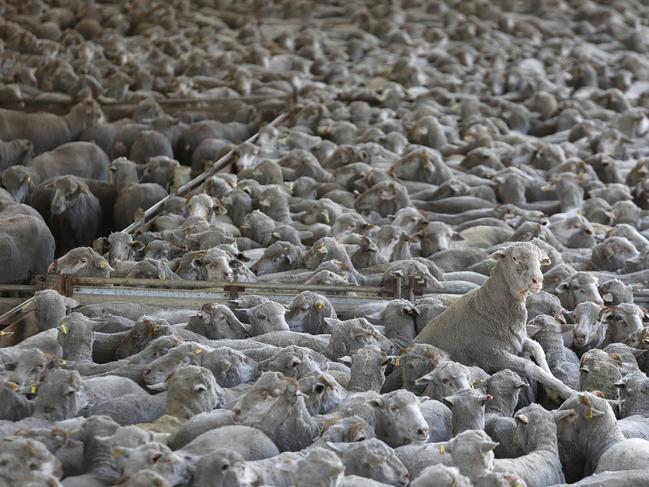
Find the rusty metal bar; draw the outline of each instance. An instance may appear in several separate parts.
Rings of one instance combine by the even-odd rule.
[[[129,233],[134,231],[144,223],[161,208],[164,206],[165,202],[173,196],[182,196],[197,187],[210,177],[223,169],[230,163],[230,159],[239,146],[231,150],[222,157],[209,169],[190,181],[181,186],[174,194],[170,194],[152,206],[144,212],[144,221],[135,221],[122,231]],[[288,117],[288,112],[284,112],[277,117],[266,126],[273,127],[285,121]],[[260,135],[258,131],[243,143],[252,143]]]

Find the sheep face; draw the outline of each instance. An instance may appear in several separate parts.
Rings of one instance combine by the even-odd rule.
[[[257,363],[242,353],[231,349],[222,348],[208,353],[205,358],[205,362],[213,373],[218,384],[224,387],[233,387],[239,384],[253,381],[259,374],[259,369]]]
[[[187,329],[213,340],[224,339],[239,339],[247,337],[249,334],[247,329],[239,321],[234,315],[230,309],[223,305],[209,303],[202,306],[201,311],[196,315],[191,317],[187,325]]]
[[[484,472],[493,470],[494,462],[495,457],[493,451],[497,445],[484,431],[476,430],[467,430],[457,435],[449,441],[448,446],[455,464],[461,467],[462,473],[471,475],[475,473],[479,474]]]
[[[182,419],[188,419],[197,414],[210,411],[220,406],[222,402],[222,391],[211,372],[205,368],[191,365],[177,368],[167,380],[167,387],[168,391],[166,413]]]
[[[58,326],[57,342],[61,345],[63,352],[63,358],[70,360],[91,359],[92,347],[94,339],[93,322],[79,313],[71,313]]]
[[[450,226],[441,222],[427,222],[419,232],[421,239],[421,254],[423,257],[427,257],[440,251],[448,249],[455,234]]]
[[[495,273],[500,273],[503,277],[511,295],[522,300],[526,297],[528,292],[538,293],[542,288],[543,280],[543,275],[541,271],[541,266],[552,263],[546,253],[533,244],[520,242],[512,245],[504,249],[500,249],[494,253],[489,257],[497,261]]]
[[[558,437],[559,441],[573,442],[582,439],[587,442],[586,437],[590,430],[594,428],[596,423],[613,420],[611,421],[616,422],[611,408],[605,400],[587,392],[576,393],[563,403],[560,408],[554,411],[554,419],[556,424]]]
[[[250,321],[253,335],[258,335],[272,331],[283,330],[289,330],[289,326],[285,319],[286,308],[278,303],[272,302],[269,301],[254,307],[250,312]]]
[[[9,374],[7,378],[8,383],[15,384],[16,391],[24,394],[28,394],[32,393],[32,387],[40,383],[44,374],[51,363],[50,359],[39,349],[36,348],[32,349],[26,349],[21,351],[16,363],[12,364],[14,368]]]
[[[77,416],[79,410],[86,406],[87,399],[82,389],[82,383],[80,375],[77,371],[69,371],[61,369],[57,369],[50,373],[47,378],[41,385],[35,400],[34,416],[41,417],[53,421],[59,421]]]
[[[401,355],[398,362],[402,372],[404,387],[410,390],[411,387],[415,387],[416,380],[425,375],[430,371],[435,369],[440,361],[441,357],[439,352],[433,345],[416,343],[401,351]],[[420,388],[425,388],[425,384],[421,384]]]
[[[573,332],[573,349],[580,351],[586,351],[590,348],[597,345],[603,341],[606,329],[599,320],[600,308],[598,304],[591,302],[585,302],[577,305],[573,313],[573,316],[577,324]]]
[[[364,419],[359,416],[351,416],[335,421],[333,424],[325,423],[321,437],[321,441],[337,443],[350,443],[363,441],[374,437],[375,433],[374,428],[367,423]]]
[[[135,256],[135,252],[142,250],[144,246],[141,242],[132,239],[131,235],[124,232],[115,232],[108,237],[109,249],[109,260],[112,266],[118,262],[123,261],[134,260]]]
[[[114,270],[104,258],[89,247],[80,247],[69,251],[68,253],[56,260],[49,266],[48,272],[56,272],[60,274],[65,274],[74,275],[82,277],[109,277],[110,272]]]
[[[190,472],[185,462],[177,455],[167,447],[158,443],[147,443],[136,448],[118,448],[112,453],[116,460],[117,469],[123,477],[128,478],[134,475],[141,470],[151,470],[157,473],[168,481],[170,485],[182,485],[190,479]]]
[[[393,450],[378,439],[371,439],[352,444],[342,455],[342,459],[346,469],[345,472],[348,475],[357,475],[392,485],[407,485],[409,482],[409,476],[408,471],[396,455]]]
[[[425,442],[428,437],[429,427],[421,412],[419,400],[413,393],[403,390],[399,390],[384,395],[370,402],[377,412],[377,430],[381,429],[388,443],[397,446],[414,442]]]
[[[54,193],[51,200],[50,207],[53,215],[59,215],[64,213],[67,209],[76,205],[81,195],[89,193],[89,189],[85,183],[79,179],[73,176],[65,176],[57,178],[51,183]]]
[[[293,331],[306,331],[310,333],[330,333],[329,326],[325,323],[324,318],[336,318],[336,314],[331,304],[327,298],[318,294],[309,291],[305,291],[295,297],[286,314],[286,320]]]
[[[0,469],[0,481],[4,484],[9,484],[17,479],[26,479],[30,475],[37,472],[47,475],[53,475],[59,478],[63,475],[61,462],[51,454],[43,444],[33,439],[21,438],[15,436],[4,438],[0,444],[0,465],[2,465],[2,469]],[[48,482],[48,485],[55,485]],[[39,485],[46,485],[47,484],[43,483]]]
[[[640,307],[633,304],[624,303],[617,306],[603,308],[601,312],[601,320],[607,323],[606,338],[609,343],[621,342],[631,334],[639,331],[643,329],[643,321],[644,313]]]
[[[285,349],[280,351],[270,358],[259,363],[261,370],[280,372],[286,376],[299,379],[314,372],[320,371],[321,365],[323,368],[326,364],[316,362],[310,355],[307,350],[300,347],[290,346]]]
[[[206,194],[198,194],[200,195],[195,195],[190,199],[188,204],[189,210],[188,212],[190,217],[195,217],[202,218],[209,221],[212,217],[215,206],[214,200]]]
[[[555,288],[555,292],[560,299],[563,306],[567,309],[574,309],[580,303],[589,302],[593,302],[599,305],[604,304],[598,290],[598,279],[588,273],[580,272],[569,277],[562,282]]]
[[[458,391],[472,387],[469,370],[463,365],[456,362],[448,361],[440,364],[431,372],[416,380],[415,385],[427,385],[425,394],[432,398],[440,399],[452,395]]]
[[[181,365],[200,365],[202,362],[203,354],[208,353],[205,349],[197,344],[193,343],[184,343],[171,350],[165,355],[151,362],[143,372],[144,382],[152,389],[157,389],[163,387],[166,380],[172,373],[175,368]]]
[[[343,476],[345,468],[339,457],[333,452],[327,449],[316,447],[305,457],[297,464],[296,485],[307,485],[313,481],[313,479],[317,479],[324,485],[336,485]]]
[[[175,334],[175,331],[165,320],[142,316],[135,324],[116,349],[115,353],[117,358],[125,358],[135,354],[145,349],[153,340],[162,336],[171,336]]]
[[[287,242],[280,241],[274,243],[265,250],[263,256],[251,266],[251,270],[258,276],[279,272],[291,269],[295,267],[302,253],[299,248]]]

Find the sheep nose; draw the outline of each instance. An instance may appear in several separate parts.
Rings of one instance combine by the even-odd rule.
[[[539,279],[535,277],[533,278],[531,279],[533,280],[531,280],[534,285],[540,285],[540,279]]]
[[[417,436],[422,437],[427,436],[428,434],[429,429],[426,425],[426,427],[421,427],[417,429]]]

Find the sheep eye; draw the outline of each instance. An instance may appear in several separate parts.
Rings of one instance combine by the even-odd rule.
[[[395,414],[399,412],[399,408],[396,406],[392,406],[390,409],[392,413],[396,413]]]
[[[448,384],[449,382],[449,380],[447,379],[443,379],[442,382],[444,384]]]
[[[224,471],[225,471],[229,469],[229,465],[225,464],[221,466],[221,470]]]

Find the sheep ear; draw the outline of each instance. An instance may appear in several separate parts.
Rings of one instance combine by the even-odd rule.
[[[370,400],[368,403],[372,406],[377,408],[381,408],[385,407],[385,402],[383,398],[379,397],[378,398]]]
[[[498,442],[489,441],[485,441],[485,442],[480,443],[480,451],[483,453],[487,453],[490,451],[494,450],[499,444]]]
[[[555,292],[563,293],[564,292],[568,292],[569,290],[569,282],[565,281],[556,286],[555,288]]]
[[[449,396],[443,398],[443,402],[449,404],[447,405],[453,406],[455,401],[455,396]]]
[[[339,454],[344,454],[350,447],[354,446],[354,443],[342,443],[326,442],[326,444],[330,449]]]
[[[596,417],[604,416],[606,412],[603,412],[594,408],[590,407],[585,411],[584,412],[584,416],[589,420],[590,420]]]
[[[525,425],[529,424],[529,420],[527,416],[523,415],[516,415],[518,416],[514,416],[515,421],[520,424]]]
[[[144,249],[144,244],[138,240],[134,240],[130,245],[134,250],[138,252]]]
[[[335,318],[326,318],[328,317],[324,318],[325,323],[331,327],[335,327],[337,325],[341,323],[341,321]]]
[[[488,259],[493,260],[497,262],[502,261],[506,256],[506,249],[500,249],[493,252],[490,256],[489,254]]]
[[[349,356],[348,355],[338,358],[338,361],[345,364],[350,365],[352,364],[352,358]]]
[[[492,400],[493,400],[493,396],[489,394],[488,394],[484,396],[483,397],[481,400],[481,404],[484,405],[488,402]]]
[[[456,241],[465,241],[466,239],[460,233],[454,232],[451,237],[451,240]]]
[[[614,352],[608,354],[610,358],[617,362],[621,365],[623,364],[623,360],[622,356],[618,353]]]
[[[548,265],[551,264],[551,260],[547,253],[543,250],[542,249],[537,247],[538,249],[539,256],[539,260],[542,266]]]
[[[553,414],[554,416],[555,422],[558,422],[567,419],[573,419],[576,413],[574,409],[567,409],[565,410],[555,410]]]
[[[529,338],[533,337],[541,330],[538,326],[531,323],[528,323],[526,327],[526,331]]]

